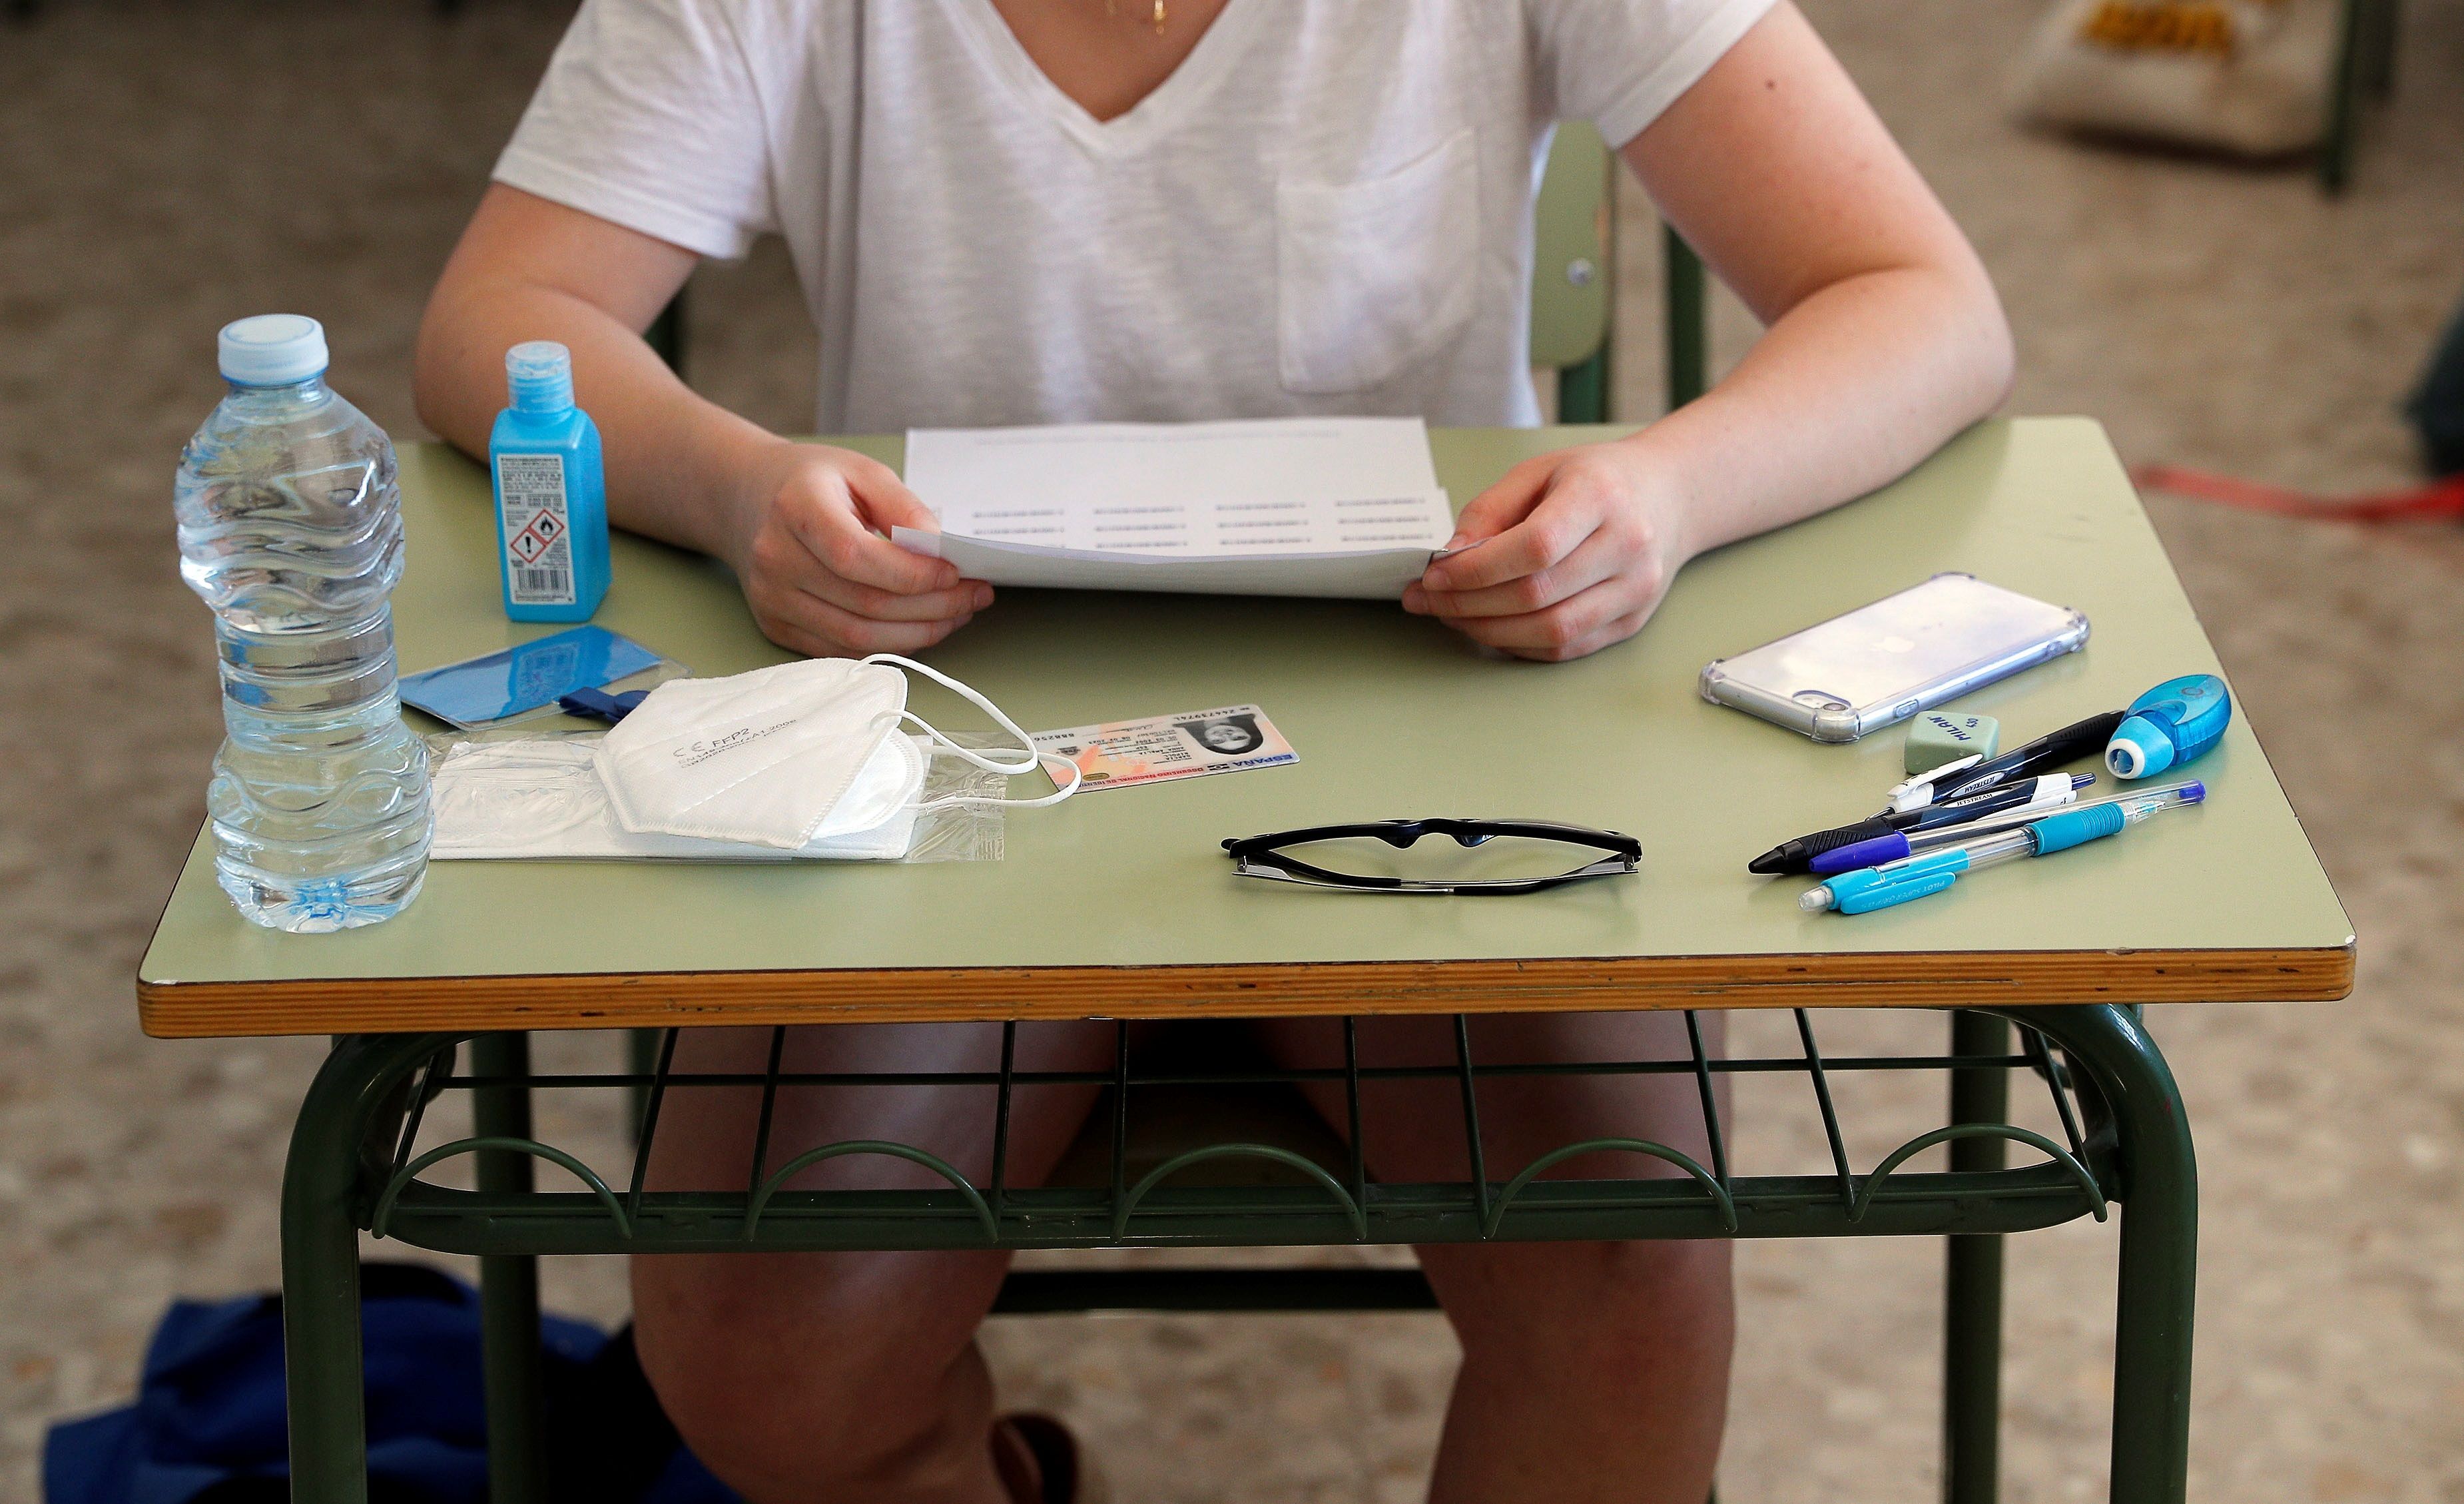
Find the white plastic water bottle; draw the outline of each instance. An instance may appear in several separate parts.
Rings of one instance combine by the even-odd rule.
[[[324,932],[383,921],[413,900],[424,877],[432,828],[425,745],[400,719],[388,597],[403,572],[404,549],[395,453],[385,433],[323,382],[328,356],[321,324],[299,315],[269,315],[233,321],[219,334],[220,369],[231,388],[184,450],[174,493],[184,579],[215,610],[227,739],[216,758],[208,799],[221,885],[251,921],[290,932]]]

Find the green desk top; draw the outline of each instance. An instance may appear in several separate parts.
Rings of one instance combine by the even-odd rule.
[[[1006,859],[909,866],[434,863],[416,905],[389,923],[335,935],[293,937],[247,925],[218,892],[201,835],[141,966],[139,989],[149,1032],[195,1034],[787,1021],[1545,1007],[2332,998],[2350,990],[2352,931],[2244,718],[2199,768],[2212,800],[2077,852],[1992,871],[1940,897],[1856,918],[1798,912],[1799,880],[1749,877],[1744,859],[1781,838],[1867,814],[1899,773],[1900,730],[1825,747],[1697,697],[1700,666],[1947,570],[1962,570],[2089,614],[2089,648],[1957,702],[1999,718],[2013,743],[2185,675],[2217,662],[2101,431],[2081,418],[1985,423],[1899,482],[1858,503],[1695,562],[1639,637],[1575,664],[1501,662],[1389,604],[1014,590],[930,656],[1036,729],[1257,701],[1299,749],[1296,766],[1087,794],[1051,809],[1008,811]],[[1326,822],[1422,814],[1529,815],[1625,830],[1645,842],[1643,874],[1526,896],[1478,899],[1337,895],[1235,878],[1221,838]],[[402,453],[410,564],[395,604],[401,664],[421,670],[554,630],[501,618],[485,472],[440,445]],[[722,568],[622,534],[601,622],[715,675],[777,662]],[[1434,432],[1437,470],[1460,504],[1519,459],[1593,436],[1563,429]],[[918,681],[914,706],[945,729],[980,724],[954,697]],[[894,462],[896,439],[854,443]]]

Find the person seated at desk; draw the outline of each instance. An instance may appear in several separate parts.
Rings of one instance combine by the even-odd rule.
[[[1554,120],[1595,121],[1670,220],[1769,328],[1712,392],[1629,437],[1529,460],[1463,508],[1459,536],[1483,545],[1434,564],[1401,603],[1494,650],[1539,660],[1587,655],[1636,633],[1688,559],[1879,487],[2000,402],[2012,375],[2011,341],[1994,292],[1969,247],[1799,13],[1779,0],[588,0],[567,34],[431,299],[416,352],[420,414],[457,446],[483,453],[511,343],[561,340],[605,439],[610,511],[619,524],[724,560],[770,639],[811,655],[927,650],[992,606],[992,589],[886,538],[935,520],[889,467],[839,448],[792,444],[694,394],[640,338],[701,257],[737,257],[761,234],[785,238],[820,335],[819,431],[1325,414],[1419,414],[1444,426],[1536,423],[1526,348],[1535,170]],[[974,1333],[1002,1276],[1004,1254],[971,1252],[645,1257],[633,1272],[643,1362],[695,1451],[756,1504],[852,1499],[969,1504],[1067,1496],[1071,1444],[1051,1427],[999,1420]],[[1464,1349],[1431,1491],[1439,1501],[1703,1500],[1724,1421],[1732,1305],[1723,1244],[1429,1246],[1419,1255]],[[1691,1081],[1653,1076],[1484,1087],[1488,1163],[1516,1165],[1571,1139],[1635,1134],[1705,1155]],[[991,1154],[981,1092],[782,1092],[774,1142],[888,1138],[932,1148],[981,1182]],[[702,1090],[671,1095],[652,1170],[661,1187],[742,1186],[759,1094]],[[1464,1178],[1460,1107],[1443,1082],[1374,1089],[1365,1135],[1375,1173],[1391,1181]],[[986,1069],[998,1056],[993,1026],[799,1029],[788,1069]],[[1633,1013],[1482,1020],[1483,1058],[1685,1054],[1679,1018]],[[1023,1092],[1008,1152],[1019,1183],[1045,1174],[1081,1125],[1089,1091]],[[1022,1069],[1108,1069],[1109,1025],[1025,1027]],[[1367,1021],[1369,1063],[1450,1061],[1445,1021]],[[677,1070],[760,1070],[766,1030],[685,1030]],[[1288,1063],[1340,1059],[1331,1022],[1261,1026],[1264,1046]],[[839,1160],[800,1184],[898,1183],[903,1168]]]

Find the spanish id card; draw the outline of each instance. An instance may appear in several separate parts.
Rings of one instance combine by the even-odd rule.
[[[1297,753],[1257,705],[1238,705],[1198,712],[1169,715],[1038,733],[1031,737],[1037,751],[1070,759],[1079,769],[1083,789],[1122,786],[1287,764],[1297,762]]]

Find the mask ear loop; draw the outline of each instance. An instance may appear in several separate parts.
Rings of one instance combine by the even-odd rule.
[[[1069,777],[1052,795],[1021,800],[953,794],[916,807],[923,810],[962,804],[977,804],[1022,807],[1039,807],[1059,804],[1080,788],[1081,776],[1073,760],[1036,750],[1029,735],[982,695],[968,686],[923,664],[893,653],[876,653],[861,660],[868,664],[887,664],[922,675],[974,703],[1019,741],[1025,757],[1023,762],[1005,763],[960,745],[912,712],[900,710],[900,719],[916,726],[940,746],[979,768],[1012,776],[1032,772],[1042,767],[1066,768]]]

